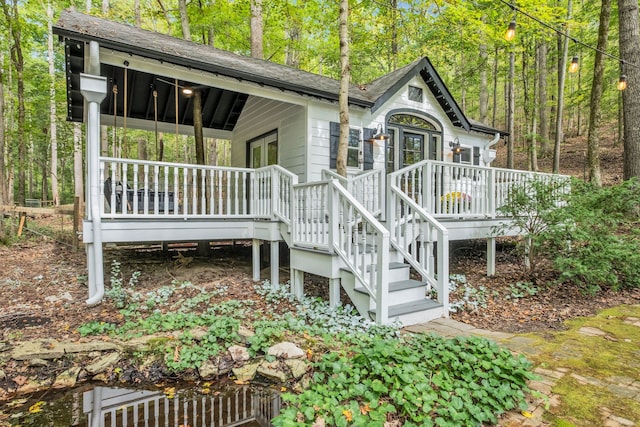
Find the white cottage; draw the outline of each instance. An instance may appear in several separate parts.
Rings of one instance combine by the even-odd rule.
[[[301,296],[304,272],[328,277],[332,304],[338,303],[341,285],[362,314],[382,323],[397,319],[408,325],[448,315],[448,240],[487,238],[489,275],[495,270],[495,238],[490,230],[501,220],[498,209],[512,187],[528,179],[556,180],[556,176],[490,168],[501,132],[466,118],[426,56],[368,84],[349,88],[350,125],[348,155],[348,180],[334,174],[339,131],[337,80],[75,12],[63,12],[54,30],[65,43],[69,120],[87,123],[88,194],[83,239],[87,247],[91,305],[100,302],[104,290],[102,244],[112,242],[152,242],[253,239],[254,279],[259,280],[259,247],[263,241],[271,244],[271,281],[278,282],[278,245],[284,241],[290,249],[291,289]],[[145,161],[105,156],[100,151],[100,124],[192,135],[200,129],[205,136],[232,140],[231,167]],[[411,267],[423,277],[421,281],[408,279]]]

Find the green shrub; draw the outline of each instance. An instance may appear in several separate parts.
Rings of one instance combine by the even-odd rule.
[[[497,415],[518,407],[525,408],[525,394],[528,390],[526,382],[533,377],[529,371],[530,363],[522,357],[516,358],[508,351],[487,340],[478,337],[447,339],[432,335],[408,335],[401,338],[365,337],[358,343],[339,352],[326,353],[316,365],[312,385],[300,395],[286,394],[282,397],[287,405],[273,421],[274,426],[297,426],[310,425],[320,419],[327,425],[339,426],[356,425],[380,426],[390,419],[398,419],[404,426],[427,425],[451,426],[474,425],[497,422]]]
[[[637,180],[631,180],[615,186],[602,188],[586,183],[575,181],[566,207],[553,213],[548,219],[550,225],[540,237],[540,244],[545,244],[560,276],[560,280],[574,284],[589,293],[594,293],[603,288],[615,290],[640,287],[640,233],[638,229],[640,222],[640,185]]]

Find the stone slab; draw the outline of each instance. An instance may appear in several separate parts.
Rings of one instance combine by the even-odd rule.
[[[17,343],[11,352],[11,358],[15,360],[24,360],[41,359],[48,360],[62,358],[65,354],[84,353],[88,353],[94,351],[111,351],[120,349],[118,345],[114,343],[101,341],[95,341],[83,343],[81,342],[60,342],[53,340],[42,339]]]

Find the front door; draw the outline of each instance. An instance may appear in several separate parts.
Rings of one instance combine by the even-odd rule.
[[[249,144],[249,163],[248,167],[253,168],[258,168],[278,163],[278,148],[277,133],[275,131],[252,140]]]
[[[406,114],[395,114],[390,117],[388,124],[388,132],[390,137],[386,142],[386,164],[387,174],[392,172],[419,162],[425,159],[436,160],[441,159],[442,146],[442,133],[437,126],[423,118]]]

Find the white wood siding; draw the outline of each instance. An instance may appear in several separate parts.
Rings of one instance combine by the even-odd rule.
[[[232,137],[231,164],[235,167],[247,167],[247,142],[261,135],[274,130],[278,130],[278,164],[296,174],[302,182],[305,178],[305,143],[306,139],[305,114],[305,107],[259,97],[250,96],[239,119]]]

